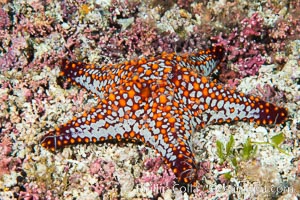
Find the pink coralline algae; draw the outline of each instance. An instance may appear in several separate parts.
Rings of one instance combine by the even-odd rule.
[[[53,197],[52,191],[46,189],[48,186],[43,183],[41,184],[37,184],[33,182],[29,183],[26,183],[22,186],[24,187],[26,191],[20,191],[18,198],[18,199],[29,200],[36,200],[45,199],[58,200],[58,198],[57,197]]]
[[[191,5],[194,1],[195,0],[177,0],[177,3],[180,8],[190,9]]]
[[[165,190],[172,187],[174,183],[176,177],[175,177],[174,173],[165,166],[163,160],[160,158],[148,158],[144,163],[144,165],[146,169],[143,173],[142,177],[137,180],[138,182],[143,183],[148,183],[150,184],[149,189],[155,193],[159,192],[156,190]]]
[[[298,16],[295,17],[291,16],[287,19],[280,19],[276,21],[275,26],[276,27],[267,29],[267,41],[266,47],[270,50],[274,52],[282,52],[284,55],[290,41],[298,38],[300,33],[300,20]],[[271,55],[273,59],[275,57],[275,61],[279,64],[284,64],[287,60],[287,58],[283,57],[279,58],[275,56]]]
[[[187,52],[191,53],[192,52],[196,50],[194,49],[202,49],[207,48],[208,45],[211,45],[210,41],[208,41],[207,37],[207,33],[203,33],[196,25],[193,29],[193,33],[188,33],[186,34],[186,38],[182,38],[176,33],[175,32],[171,33],[167,33],[158,35],[158,39],[156,43],[153,44],[156,53],[169,52]]]
[[[274,55],[280,51],[284,52],[291,39],[295,39],[300,32],[300,20],[292,15],[286,19],[280,18],[274,23],[274,27],[265,24],[263,19],[258,13],[254,13],[250,18],[243,19],[238,27],[232,29],[230,33],[219,33],[219,35],[211,38],[212,40],[217,42],[218,45],[223,45],[227,52],[227,57],[230,66],[231,63],[237,70],[240,78],[248,76],[252,76],[256,74],[260,68],[266,61],[266,56],[269,55],[276,62],[282,64],[286,62],[286,58]]]
[[[53,25],[54,20],[53,18],[45,15],[46,14],[42,12],[41,14],[36,14],[32,17],[34,18],[28,18],[22,15],[18,16],[19,23],[16,30],[18,32],[25,32],[35,37],[47,36],[49,34],[54,31],[54,23]]]
[[[7,53],[2,57],[0,59],[0,69],[4,69],[11,68],[17,66],[23,66],[28,64],[28,58],[24,53],[28,47],[28,45],[27,41],[25,37],[13,37],[15,38],[11,38],[11,45],[8,49]]]
[[[126,58],[129,59],[137,56],[137,53],[147,56],[154,54],[155,50],[154,49],[153,44],[157,39],[157,31],[154,26],[150,23],[142,19],[138,18],[132,24],[130,29],[126,29],[119,32],[114,28],[112,28],[102,35],[101,33],[98,44],[101,49],[101,53],[103,56],[107,56],[111,58],[116,61],[123,56],[126,55]]]
[[[8,28],[11,24],[8,13],[2,8],[0,8],[0,30],[2,30]]]
[[[265,62],[265,58],[261,55],[265,52],[265,48],[262,43],[258,42],[263,36],[262,30],[263,26],[263,19],[256,13],[249,18],[242,20],[241,24],[241,28],[234,28],[228,36],[224,36],[221,32],[217,37],[212,37],[213,40],[216,40],[218,45],[223,45],[226,50],[228,55],[227,59],[232,62],[238,67],[240,76],[242,77],[254,75],[257,73],[261,66]]]
[[[105,191],[118,186],[118,183],[114,175],[115,170],[114,163],[109,161],[110,162],[105,161],[101,159],[96,159],[90,166],[90,172],[92,176],[98,179],[98,182],[92,186],[92,190],[99,194],[100,195]]]
[[[265,83],[262,87],[259,83],[254,90],[253,88],[253,90],[250,93],[257,96],[260,96],[263,100],[274,103],[277,102],[281,101],[285,99],[286,99],[284,93],[280,91],[275,87],[270,86],[272,85],[266,84]]]
[[[265,63],[265,59],[260,55],[255,56],[257,57],[245,58],[247,59],[240,58],[238,59],[238,63],[237,61],[239,67],[240,73],[241,76],[254,75],[257,73],[261,66],[262,65]]]
[[[7,137],[3,137],[1,138],[0,149],[0,177],[1,177],[5,174],[10,173],[10,171],[14,171],[21,162],[22,161],[18,158],[16,158],[9,156],[12,150],[11,145],[12,147],[12,143],[11,140]]]
[[[118,18],[126,18],[134,16],[135,12],[136,13],[141,2],[136,0],[112,0],[111,3],[109,10],[111,14],[111,19],[110,17],[111,23],[114,23],[117,17]]]

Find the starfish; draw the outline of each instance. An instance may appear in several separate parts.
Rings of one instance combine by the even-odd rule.
[[[122,141],[141,142],[157,150],[164,159],[166,164],[171,168],[177,178],[178,182],[185,183],[194,183],[197,178],[197,169],[191,139],[193,132],[209,124],[227,123],[240,120],[254,122],[258,124],[280,124],[284,122],[287,116],[287,109],[263,101],[258,98],[228,89],[212,80],[210,76],[222,60],[224,55],[224,48],[217,46],[206,50],[202,50],[196,53],[179,55],[172,53],[163,53],[157,57],[134,59],[120,64],[97,66],[80,62],[63,61],[63,66],[60,75],[66,77],[68,81],[78,85],[97,95],[100,99],[100,103],[88,112],[84,112],[81,117],[75,117],[65,124],[46,134],[40,142],[43,147],[52,151],[70,145],[81,143]]]

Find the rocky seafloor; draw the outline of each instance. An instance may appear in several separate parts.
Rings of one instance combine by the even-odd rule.
[[[300,36],[300,4],[297,0],[283,1],[195,1],[169,0],[163,1],[151,0],[146,2],[135,0],[54,1],[50,0],[0,0],[0,107],[0,199],[252,199],[296,199],[300,197],[300,150],[299,146],[300,130]],[[77,145],[52,153],[41,147],[39,141],[47,132],[97,105],[98,99],[83,89],[66,83],[59,76],[61,60],[65,58],[100,64],[120,62],[137,57],[158,55],[164,51],[182,53],[189,53],[218,44],[223,45],[226,51],[226,58],[222,65],[223,69],[217,80],[226,86],[261,98],[265,100],[287,108],[289,112],[288,120],[283,124],[276,126],[259,126],[252,123],[244,122],[208,126],[194,133],[192,142],[199,168],[198,174],[201,178],[195,188],[182,187],[176,183],[174,173],[167,168],[160,157],[154,150],[143,145],[129,143],[113,144],[109,143]],[[226,146],[232,135],[235,140],[230,154],[223,162],[219,155],[217,141]],[[242,152],[250,138],[252,148],[258,148],[245,156]]]

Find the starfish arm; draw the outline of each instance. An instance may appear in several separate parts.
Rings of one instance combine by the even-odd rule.
[[[186,114],[176,116],[176,114],[170,118],[167,116],[173,112],[171,112],[162,117],[165,119],[160,126],[160,130],[158,135],[153,135],[152,139],[158,138],[153,144],[149,142],[149,146],[151,146],[157,150],[164,159],[166,164],[171,168],[177,178],[178,182],[189,183],[193,183],[197,179],[196,172],[197,171],[194,157],[193,150],[191,143],[191,138],[192,130],[190,120]]]
[[[75,117],[71,120],[54,131],[51,131],[42,138],[41,145],[47,149],[54,151],[67,145],[81,143],[112,141],[129,140],[143,139],[136,136],[139,131],[138,121],[143,110],[139,104],[141,103],[141,97],[136,96],[136,87],[131,84],[126,84],[121,87],[116,88],[109,94],[105,94],[98,106],[92,109],[89,113],[85,113],[79,118]]]
[[[97,95],[101,98],[103,98],[103,95],[110,89],[106,86],[109,85],[113,85],[112,86],[116,84],[114,79],[110,79],[110,77],[109,70],[107,70],[108,66],[96,66],[92,64],[88,64],[80,62],[76,62],[74,61],[70,62],[67,60],[63,60],[61,69],[60,76],[63,76],[67,78],[67,81],[85,88],[86,89]]]
[[[71,120],[54,131],[51,131],[42,138],[41,143],[43,147],[52,151],[55,151],[56,149],[63,148],[68,145],[76,144],[80,143],[116,141],[120,141],[122,139],[135,139],[135,133],[133,133],[134,128],[138,121],[128,116],[132,113],[127,105],[132,103],[132,101],[124,98],[120,98],[116,100],[116,92],[109,94],[107,98],[101,99],[101,103],[96,107],[92,109],[89,113],[85,113],[79,118],[75,117]],[[123,95],[126,97],[129,95]]]
[[[63,60],[62,65],[62,69],[59,75],[66,77],[67,81],[80,86],[92,92],[102,98],[107,94],[112,93],[115,88],[125,84],[132,81],[145,85],[147,81],[150,82],[155,82],[160,85],[160,80],[166,80],[170,74],[172,70],[172,65],[170,61],[171,57],[169,56],[168,58],[162,54],[156,58],[153,57],[148,60],[144,58],[133,60],[127,61],[120,64],[96,66],[92,64],[86,64],[86,63]]]
[[[212,98],[213,94],[214,88],[212,88],[212,92],[204,101],[209,107],[201,116],[202,119],[206,117],[206,120],[208,124],[227,122],[234,121],[255,121],[258,125],[263,124],[263,125],[270,124],[279,124],[283,123],[286,119],[287,115],[287,111],[285,108],[279,107],[267,102],[265,102],[256,97],[244,95],[243,93],[238,93],[233,91],[221,89],[217,94],[225,97],[217,101],[217,98]]]
[[[119,64],[112,65],[112,64],[105,65],[99,66],[95,66],[94,64],[90,64],[79,62],[63,60],[62,65],[62,69],[59,76],[63,76],[67,78],[67,81],[80,86],[97,95],[102,98],[104,97],[104,94],[108,94],[112,92],[118,86],[132,79],[137,70],[136,66],[139,62],[137,60],[133,60]]]
[[[222,46],[216,46],[206,50],[201,50],[197,53],[186,56],[183,55],[183,59],[178,62],[179,66],[189,68],[194,70],[200,75],[206,76],[210,76],[215,70],[219,70],[220,68],[219,64],[222,59],[223,59],[225,50]]]
[[[229,90],[220,85],[210,81],[207,77],[198,75],[179,68],[176,72],[176,76],[173,77],[173,82],[177,84],[179,99],[192,111],[195,118],[194,126],[200,125],[243,120],[244,121],[253,121],[259,124],[281,124],[287,119],[287,109],[273,105],[273,104],[263,101],[256,97],[246,95],[233,90]]]
[[[174,144],[172,151],[173,156],[169,157],[171,158],[166,157],[167,161],[171,164],[171,167],[178,179],[178,181],[186,183],[193,183],[197,178],[196,174],[197,170],[194,157],[193,148],[191,142],[191,135],[193,130],[192,128],[191,119],[189,119],[189,115],[183,114],[181,119],[181,117],[177,117],[178,124],[187,124],[184,126],[177,127],[176,132],[171,132],[174,137],[177,136],[177,141],[175,142],[176,143],[172,142],[168,145]],[[178,141],[179,145],[176,145]],[[173,159],[176,158],[175,160],[170,160]]]
[[[193,183],[197,179],[196,172],[196,167],[191,140],[191,135],[193,130],[191,124],[190,112],[182,108],[176,96],[171,100],[163,103],[159,102],[159,98],[153,100],[153,101],[159,103],[155,110],[151,109],[152,113],[150,112],[146,112],[150,114],[145,118],[146,120],[141,131],[142,135],[150,135],[150,137],[145,139],[147,145],[152,147],[157,150],[164,159],[166,164],[171,168],[177,178],[178,181],[184,183]],[[151,98],[149,104],[151,104]]]

